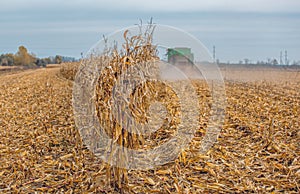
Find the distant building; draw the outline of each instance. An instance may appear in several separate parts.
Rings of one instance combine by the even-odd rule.
[[[175,65],[193,65],[194,61],[194,55],[191,51],[191,48],[183,47],[177,47],[173,48],[168,48],[167,53],[168,59],[168,63]]]

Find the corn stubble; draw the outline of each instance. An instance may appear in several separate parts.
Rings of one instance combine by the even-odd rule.
[[[25,71],[17,74],[0,76],[0,193],[62,192],[67,193],[86,193],[90,192],[119,193],[234,193],[244,192],[265,193],[279,192],[299,193],[300,189],[300,97],[300,82],[299,78],[284,83],[268,82],[226,82],[227,104],[225,123],[217,142],[206,155],[198,154],[208,121],[211,102],[210,92],[205,82],[194,80],[193,84],[198,93],[200,110],[199,127],[195,133],[195,137],[187,149],[183,151],[175,161],[152,170],[137,171],[133,170],[126,170],[110,166],[98,160],[83,144],[75,126],[71,100],[72,96],[72,81],[78,68],[78,64],[71,63],[62,65],[60,70],[56,68]],[[128,133],[125,126],[121,126],[106,117],[109,113],[106,101],[110,94],[105,92],[103,88],[111,89],[113,82],[117,78],[104,70],[102,79],[98,79],[97,92],[97,114],[101,122],[106,122],[106,133],[120,145],[135,149],[147,149],[159,145],[163,142],[162,135],[167,139],[172,136],[173,131],[168,131],[169,126],[163,127],[149,137],[138,136],[134,133]],[[167,109],[173,120],[172,124],[175,128],[178,123],[176,111],[178,105],[176,101],[169,102],[172,91],[161,90],[161,85],[154,86],[151,82],[139,87],[131,97],[132,110],[138,109],[135,119],[145,122],[148,118],[147,113],[150,102],[148,98],[136,98],[141,93],[147,92],[159,101],[166,103]],[[114,72],[121,73],[127,68],[134,65],[139,61],[157,60],[154,47],[150,44],[146,47],[134,48],[135,44],[129,41],[129,55],[120,53],[111,56],[109,63]],[[154,91],[159,91],[164,95],[156,96]],[[280,72],[289,77],[290,72]],[[148,54],[141,52],[145,50]]]

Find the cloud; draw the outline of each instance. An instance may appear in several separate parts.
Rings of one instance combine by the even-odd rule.
[[[139,0],[67,0],[63,1],[59,0],[19,0],[6,0],[1,3],[1,11],[16,11],[36,9],[53,9],[51,10],[60,9],[72,9],[79,11],[82,9],[96,9],[100,11],[142,11],[146,12],[157,11],[165,11],[169,12],[182,11],[226,11],[249,12],[299,12],[300,2],[299,0],[228,0],[215,0],[213,1],[201,0]]]

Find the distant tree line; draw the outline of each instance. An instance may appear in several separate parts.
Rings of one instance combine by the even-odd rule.
[[[300,66],[300,61],[292,61],[294,62],[287,61],[287,63],[281,63],[276,60],[278,59],[273,59],[269,58],[266,60],[265,61],[261,60],[254,62],[256,61],[251,61],[250,59],[246,58],[244,60],[240,60],[237,62],[232,62],[228,61],[227,63],[225,62],[219,62],[221,61],[217,59],[216,62],[218,64],[227,65],[231,64],[232,65],[251,65],[268,66]]]
[[[66,57],[58,55],[54,57],[38,58],[35,54],[31,53],[28,52],[27,48],[23,47],[25,46],[20,46],[18,49],[17,53],[13,54],[11,53],[5,54],[1,54],[0,57],[0,66],[24,66],[33,67],[37,66],[42,67],[46,67],[48,63],[49,64],[60,64],[63,62],[69,62],[76,61],[76,59],[71,57]]]

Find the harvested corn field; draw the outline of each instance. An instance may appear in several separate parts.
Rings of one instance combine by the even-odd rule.
[[[72,104],[72,82],[61,75],[59,68],[29,70],[14,74],[0,76],[0,193],[6,193],[19,192],[23,193],[42,192],[56,192],[79,193],[83,192],[126,193],[220,193],[253,192],[258,193],[273,192],[300,193],[300,78],[295,71],[280,71],[280,75],[295,78],[284,82],[261,81],[246,82],[230,80],[226,82],[227,104],[225,123],[222,128],[218,141],[205,155],[200,155],[198,151],[207,121],[205,114],[200,117],[201,124],[188,148],[173,162],[152,170],[142,171],[128,170],[128,182],[124,183],[121,189],[107,181],[107,172],[109,168],[93,155],[82,143],[74,123]],[[199,100],[204,112],[209,109],[209,103],[210,93],[203,82],[195,81],[194,85],[197,89]],[[251,76],[251,70],[247,75]]]

